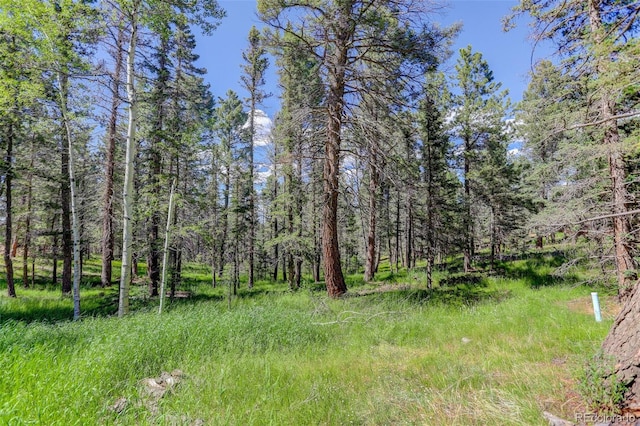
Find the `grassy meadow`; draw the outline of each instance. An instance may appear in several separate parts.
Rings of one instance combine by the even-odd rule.
[[[485,276],[453,276],[439,273],[434,290],[426,290],[424,272],[395,273],[381,271],[378,283],[363,285],[360,276],[349,277],[350,295],[340,300],[328,300],[321,284],[308,283],[297,293],[288,292],[284,283],[259,282],[253,290],[242,289],[229,303],[225,286],[213,289],[206,268],[190,264],[184,274],[192,298],[172,301],[162,315],[157,314],[157,301],[144,297],[144,285],[133,288],[133,313],[124,319],[116,319],[117,288],[91,288],[89,280],[82,292],[83,320],[72,322],[72,299],[61,297],[58,290],[41,283],[29,291],[18,287],[18,300],[9,300],[4,289],[0,301],[0,425],[139,425],[144,424],[177,425],[405,425],[544,425],[543,410],[573,421],[576,414],[589,411],[577,391],[580,371],[598,349],[611,324],[615,307],[612,297],[602,296],[606,320],[596,324],[589,309],[591,288],[581,283],[580,275],[559,280],[550,274],[561,263],[556,255],[549,253],[501,264],[498,272]],[[179,369],[180,381],[158,398],[150,394],[143,381]],[[85,274],[97,274],[98,264],[86,265]]]

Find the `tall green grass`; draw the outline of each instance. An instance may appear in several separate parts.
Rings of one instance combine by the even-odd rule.
[[[79,322],[20,320],[19,309],[32,309],[37,301],[10,301],[0,297],[0,357],[3,369],[0,378],[0,424],[22,425],[155,424],[265,425],[270,424],[360,424],[543,425],[542,410],[548,410],[571,420],[581,403],[574,394],[574,375],[598,348],[611,322],[595,323],[590,315],[569,309],[569,301],[587,297],[591,289],[566,282],[537,285],[524,260],[506,265],[503,274],[468,282],[462,279],[449,286],[427,291],[419,271],[377,292],[366,292],[374,286],[356,286],[352,296],[330,301],[323,293],[305,289],[293,294],[267,282],[233,300],[230,310],[220,297],[224,289],[200,288],[205,297],[173,303],[161,317],[149,307],[122,319],[95,314]],[[140,380],[176,369],[184,371],[184,380],[158,401],[157,410],[151,409]],[[120,414],[109,409],[119,398],[128,398],[127,406]],[[71,303],[52,294],[50,304]],[[542,264],[530,268],[545,275]]]

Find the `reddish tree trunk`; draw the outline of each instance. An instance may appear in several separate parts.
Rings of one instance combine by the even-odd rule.
[[[329,78],[329,86],[327,102],[327,137],[325,145],[325,153],[323,174],[324,190],[323,223],[322,240],[326,288],[330,297],[338,297],[346,293],[347,289],[342,271],[339,251],[337,210],[338,206],[340,153],[342,124],[344,109],[345,81],[345,72],[347,64],[348,47],[353,34],[352,26],[350,22],[351,2],[347,0],[338,12],[336,31],[332,43],[332,52],[328,59]]]

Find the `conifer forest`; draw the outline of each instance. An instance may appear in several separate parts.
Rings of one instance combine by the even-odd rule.
[[[525,49],[549,52],[531,62],[524,93],[512,93],[496,77],[485,52],[456,45],[466,23],[442,24],[447,5],[429,0],[257,0],[252,27],[245,37],[241,64],[231,63],[206,42],[228,18],[224,0],[0,0],[0,238],[4,266],[0,271],[0,362],[7,372],[0,380],[0,424],[574,424],[633,425],[640,416],[640,235],[640,3],[632,0],[514,0],[500,23],[505,34],[525,28],[530,37]],[[221,70],[233,70],[239,86],[214,93],[212,86]],[[217,65],[205,70],[200,61],[203,43]],[[598,292],[605,320],[594,322],[595,300]],[[264,112],[267,100],[278,110]]]

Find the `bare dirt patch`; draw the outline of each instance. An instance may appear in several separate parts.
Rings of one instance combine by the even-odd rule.
[[[622,307],[615,296],[609,296],[600,298],[600,305],[603,318],[608,319],[614,319],[620,311]],[[586,296],[566,302],[566,305],[571,311],[594,316],[592,300],[590,296]]]

